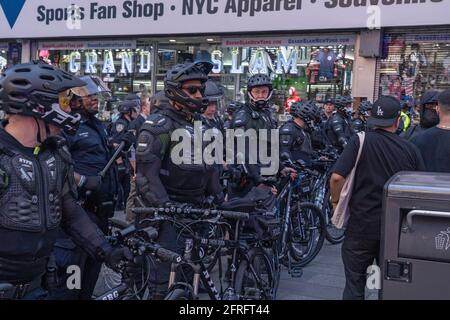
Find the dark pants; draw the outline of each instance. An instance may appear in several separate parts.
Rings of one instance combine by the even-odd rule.
[[[364,300],[365,296],[365,292],[367,272],[367,268],[372,265],[375,259],[378,265],[380,250],[380,240],[372,240],[357,238],[347,235],[346,236],[342,245],[342,258],[344,266],[346,281],[343,297],[344,300]]]
[[[121,210],[125,209],[131,186],[130,185],[130,181],[131,175],[130,177],[129,171],[124,168],[123,170],[119,170],[118,175],[118,180],[119,186],[117,204],[116,203],[117,210]]]
[[[102,263],[91,257],[83,250],[74,244],[69,238],[64,241],[58,240],[54,248],[55,259],[58,267],[58,278],[59,276],[58,287],[50,295],[49,299],[60,300],[90,300],[96,285],[101,268]],[[103,210],[98,210],[94,213],[87,210],[87,212],[92,221],[106,234],[108,223],[108,219],[113,213]],[[79,266],[81,273],[81,289],[68,289],[66,283],[71,274],[67,274],[67,267],[73,265]]]

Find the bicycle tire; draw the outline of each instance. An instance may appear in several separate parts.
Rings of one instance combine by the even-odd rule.
[[[255,300],[273,300],[274,296],[273,292],[274,280],[273,267],[271,263],[271,259],[263,249],[258,247],[250,248],[247,255],[248,259],[242,259],[238,266],[235,278],[234,288],[235,292],[240,298],[240,300],[251,300],[247,293],[253,291],[259,295],[259,299],[252,299]],[[256,276],[262,279],[260,288],[255,280],[255,276]],[[248,287],[252,285],[254,287]]]
[[[317,255],[320,251],[323,245],[325,237],[325,222],[321,211],[315,204],[308,202],[302,202],[292,207],[293,211],[291,213],[291,233],[289,239],[289,247],[291,256],[299,267],[303,267],[310,263]],[[306,239],[300,238],[298,241],[295,236],[296,235],[293,223],[294,219],[298,219],[298,212],[301,212],[303,218],[308,224],[305,229],[308,234],[306,234]],[[307,252],[296,246],[299,244],[306,244],[307,248]],[[316,239],[315,243],[310,242],[315,239]],[[313,224],[309,223],[313,220]],[[313,231],[317,229],[317,232]]]
[[[326,233],[325,236],[327,241],[332,244],[337,244],[341,243],[344,239],[345,238],[344,229],[339,229],[334,226],[331,220],[332,216],[332,207],[330,195],[330,191],[328,190],[324,198],[324,200],[322,208],[322,212],[324,216],[324,217],[328,216],[328,220],[326,218],[327,224],[325,228]]]

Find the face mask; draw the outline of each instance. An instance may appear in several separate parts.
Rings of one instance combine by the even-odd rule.
[[[429,109],[425,109],[422,114],[420,121],[420,125],[424,128],[429,128],[435,126],[439,123],[439,117],[435,111]]]

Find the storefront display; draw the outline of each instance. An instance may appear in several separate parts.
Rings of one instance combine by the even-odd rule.
[[[7,64],[7,57],[8,43],[6,43],[0,42],[0,71],[1,71],[6,68]]]
[[[40,41],[38,57],[75,75],[96,75],[101,77],[110,87],[114,96],[120,101],[127,94],[145,91],[156,92],[163,90],[165,74],[174,64],[207,59],[215,65],[209,77],[223,85],[225,102],[237,101],[245,101],[247,80],[252,75],[258,73],[268,74],[272,79],[274,87],[272,102],[282,110],[289,95],[289,88],[293,87],[301,98],[321,100],[327,96],[341,94],[350,87],[345,81],[345,71],[349,71],[351,76],[355,34],[330,35],[239,38],[208,37],[204,39],[200,37],[153,38],[132,40],[70,41]],[[157,52],[155,57],[152,52]]]
[[[450,87],[450,29],[443,29],[441,32],[437,31],[394,32],[386,34],[384,38],[384,50],[387,58],[380,60],[378,73],[380,77],[379,95],[391,95],[404,102],[410,104],[412,100],[417,102],[423,92],[430,89],[440,90],[444,90]]]

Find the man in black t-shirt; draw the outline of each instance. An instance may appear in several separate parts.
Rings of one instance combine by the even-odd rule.
[[[450,172],[450,88],[440,94],[438,97],[438,106],[436,107],[436,111],[439,116],[439,124],[436,126],[422,132],[413,138],[411,142],[416,145],[419,149],[425,162],[426,170],[432,172]]]
[[[346,283],[343,295],[343,299],[364,299],[364,290],[366,283],[366,269],[372,264],[374,259],[378,260],[380,249],[380,228],[381,222],[383,186],[394,174],[400,171],[424,171],[423,161],[417,148],[409,142],[395,134],[400,122],[400,102],[392,97],[383,96],[374,103],[371,116],[368,120],[368,125],[374,129],[366,133],[361,155],[355,172],[353,190],[349,204],[350,210],[350,216],[346,231],[346,237],[342,246],[342,257],[345,269]],[[350,173],[355,164],[360,144],[358,136],[353,136],[341,155],[334,168],[330,183],[332,196],[333,208],[337,206],[341,190],[346,178]]]

